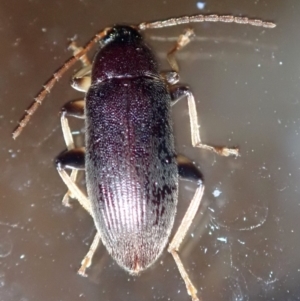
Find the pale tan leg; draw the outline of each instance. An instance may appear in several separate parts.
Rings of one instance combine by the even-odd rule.
[[[70,150],[74,148],[74,142],[72,134],[69,126],[68,119],[66,118],[64,113],[62,113],[61,116],[61,125],[64,139],[68,150]],[[63,205],[67,207],[71,207],[69,199],[74,197],[69,189],[64,196],[62,202]],[[77,169],[72,169],[70,177],[71,179],[75,184],[78,173],[78,171]]]
[[[172,84],[178,82],[179,78],[178,74],[179,68],[175,56],[176,52],[186,46],[191,40],[194,35],[193,29],[187,29],[184,34],[180,35],[175,45],[168,54],[168,60],[174,72],[167,73],[163,75],[165,79],[171,86],[170,90],[172,91],[173,103],[172,105],[178,101],[181,96],[186,96],[188,101],[189,113],[190,118],[191,136],[193,146],[212,151],[220,155],[224,156],[228,156],[233,155],[238,156],[239,152],[238,148],[219,147],[213,146],[208,145],[201,142],[200,133],[200,127],[198,123],[198,119],[196,107],[194,97],[192,93],[185,87],[180,87],[174,86],[172,89]]]
[[[101,238],[98,232],[97,232],[90,247],[88,252],[81,262],[81,266],[79,270],[78,269],[78,274],[85,277],[87,276],[86,273],[86,269],[90,267],[92,263],[92,259],[97,248],[100,242]]]
[[[199,298],[197,296],[197,290],[192,283],[188,275],[178,254],[179,248],[186,234],[189,229],[194,218],[198,210],[204,191],[204,185],[201,184],[197,189],[193,198],[190,204],[174,237],[169,245],[168,250],[172,255],[174,259],[180,273],[185,283],[187,290],[188,294],[192,297],[192,301],[199,301]]]
[[[195,102],[193,94],[190,91],[187,95],[188,104],[190,120],[192,146],[204,149],[209,150],[223,156],[231,156],[229,155],[239,156],[239,149],[237,148],[220,147],[212,146],[205,144],[204,145],[201,141],[200,134],[200,125],[198,124],[198,120]]]
[[[85,53],[80,59],[84,67],[80,70],[74,75],[72,83],[72,87],[80,91],[86,92],[90,86],[91,82],[90,71],[91,73],[91,65]],[[73,137],[69,125],[68,120],[63,112],[61,115],[61,125],[64,138],[66,145],[68,150],[75,148]],[[70,191],[67,191],[62,200],[63,205],[67,207],[71,207],[70,202],[70,198],[74,198],[73,197]],[[73,40],[69,46],[69,49],[73,50],[74,56],[82,51],[83,47],[77,47]],[[79,170],[73,169],[70,176],[74,183],[76,181]]]
[[[92,212],[91,205],[89,200],[74,182],[65,170],[60,168],[57,168],[58,171],[63,181],[68,188],[70,192],[79,202],[84,209],[92,216]],[[97,232],[90,247],[88,252],[81,262],[81,266],[77,273],[81,275],[82,276],[87,276],[86,273],[86,269],[91,266],[92,260],[92,259],[101,239],[100,234]]]
[[[91,84],[91,72],[92,66],[85,52],[85,54],[84,55],[80,57],[81,63],[82,61],[83,68],[81,69],[73,76],[71,86],[75,89],[82,92],[87,92]],[[72,51],[74,56],[81,52],[83,48],[77,46],[75,41],[73,39],[69,45],[68,49]]]
[[[76,184],[71,178],[65,170],[60,168],[57,168],[58,172],[62,179],[65,184],[69,190],[73,197],[77,199],[82,207],[92,216],[92,214],[91,205],[89,200]]]
[[[174,71],[178,73],[179,72],[179,68],[175,57],[176,52],[183,48],[184,47],[190,42],[192,37],[194,37],[194,33],[193,29],[189,28],[187,29],[186,29],[184,33],[180,35],[174,47],[168,52],[167,57],[169,63]]]
[[[90,65],[83,68],[76,73],[75,74],[72,79],[71,85],[74,89],[79,91],[82,92],[87,92],[91,84],[91,73],[92,65]]]
[[[74,197],[71,192],[71,191],[68,190],[65,194],[62,200],[62,204],[67,207],[72,207],[72,205],[70,203],[70,198],[74,198]],[[73,182],[76,182],[77,177],[78,173],[78,170],[74,169],[71,172],[70,177]]]
[[[78,47],[75,41],[73,39],[68,46],[68,50],[70,50],[72,51],[74,56],[75,56],[79,53],[83,51],[83,47]],[[79,58],[82,63],[84,67],[91,65],[91,63],[88,58],[86,53],[85,53]]]
[[[78,170],[73,168],[69,176],[66,171],[61,169],[58,169],[59,174],[69,189],[65,195],[62,202],[66,206],[70,206],[69,198],[77,198],[80,204],[92,215],[91,209],[90,202],[86,196],[82,192],[75,183],[77,178]],[[85,53],[80,59],[84,67],[80,70],[74,75],[72,83],[72,87],[80,91],[86,92],[90,86],[91,80],[90,76],[91,70],[91,64]],[[80,269],[78,270],[78,274],[82,276],[86,277],[86,269],[91,266],[93,256],[99,244],[101,238],[98,232],[97,232],[90,247],[88,252],[82,260]],[[64,138],[66,145],[68,150],[74,149],[75,145],[69,124],[64,112],[63,112],[61,116],[61,125]],[[69,49],[73,50],[74,55],[82,51],[82,47],[77,47],[74,41],[69,45]]]

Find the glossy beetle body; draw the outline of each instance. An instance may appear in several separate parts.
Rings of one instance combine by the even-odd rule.
[[[55,84],[70,67],[80,59],[84,67],[74,75],[72,87],[86,93],[85,99],[70,101],[61,110],[61,126],[67,150],[56,158],[57,171],[68,188],[62,204],[69,206],[69,197],[76,198],[94,219],[97,231],[89,251],[83,260],[78,273],[86,277],[85,271],[91,264],[93,255],[100,241],[104,243],[108,251],[121,267],[133,274],[137,274],[151,265],[159,257],[167,242],[175,219],[178,193],[178,177],[195,182],[197,186],[195,193],[167,249],[172,255],[192,301],[198,301],[197,292],[179,256],[179,248],[189,229],[200,205],[204,190],[201,171],[189,159],[182,155],[176,155],[170,117],[170,106],[181,98],[186,98],[189,112],[192,145],[225,156],[239,156],[238,148],[219,147],[205,144],[201,142],[195,99],[189,88],[179,85],[178,65],[175,58],[175,53],[188,44],[193,34],[191,28],[180,35],[175,45],[168,53],[168,58],[172,71],[160,74],[154,56],[141,37],[140,31],[152,28],[159,28],[197,22],[219,22],[245,24],[268,28],[276,27],[274,23],[243,17],[227,15],[193,15],[153,22],[145,22],[138,25],[110,27],[100,31],[84,48],[77,47],[73,41],[70,46],[74,54],[52,77],[41,90],[13,133],[13,139],[18,137],[46,96]],[[86,126],[86,150],[75,145],[67,117],[84,118]],[[81,169],[85,170],[88,194],[88,198],[76,184],[77,171]],[[91,65],[86,55],[97,41],[102,46]],[[70,174],[64,170],[72,169]]]
[[[165,247],[173,225],[177,205],[178,175],[170,113],[171,98],[165,84],[159,75],[157,65],[152,53],[136,30],[130,27],[115,26],[107,35],[104,47],[100,49],[94,60],[92,71],[92,79],[91,86],[86,96],[86,105],[85,109],[86,121],[86,173],[88,194],[91,202],[94,221],[102,240],[108,251],[121,266],[132,273],[137,273],[151,265],[157,258]]]

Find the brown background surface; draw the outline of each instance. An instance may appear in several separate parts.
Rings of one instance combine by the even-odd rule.
[[[91,218],[75,201],[72,210],[61,206],[61,199],[66,190],[53,165],[53,158],[65,148],[59,125],[59,109],[68,100],[79,98],[81,94],[68,87],[72,70],[56,87],[17,141],[11,140],[11,133],[24,110],[48,78],[71,55],[66,49],[67,39],[78,35],[78,44],[84,44],[101,28],[117,23],[136,23],[198,13],[235,14],[275,21],[279,26],[273,30],[226,24],[194,24],[197,39],[178,55],[181,71],[181,81],[190,85],[195,95],[204,142],[215,144],[240,145],[242,157],[238,158],[222,158],[190,146],[189,122],[186,101],[180,101],[173,110],[177,150],[197,162],[205,176],[206,190],[202,206],[191,231],[180,252],[192,279],[203,301],[244,300],[298,300],[300,296],[300,234],[299,230],[300,210],[300,102],[300,49],[299,26],[300,4],[298,0],[282,1],[254,1],[242,0],[208,1],[201,11],[197,6],[197,1],[151,1],[113,0],[19,1],[13,0],[0,2],[0,102],[1,171],[0,220],[0,300],[10,301],[127,300],[190,300],[171,256],[166,252],[154,266],[137,278],[129,276],[116,265],[102,245],[98,250],[88,278],[81,278],[76,272],[95,232]],[[183,31],[181,27],[146,32],[147,40],[155,50],[164,70],[168,69],[165,54],[175,38]],[[177,225],[192,196],[194,185],[181,182]],[[81,122],[71,122],[75,131],[81,129]],[[221,194],[216,197],[212,194],[219,190]]]

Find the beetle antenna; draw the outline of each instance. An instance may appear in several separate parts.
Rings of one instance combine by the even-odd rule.
[[[32,115],[34,114],[45,98],[51,91],[54,85],[58,82],[65,72],[79,60],[80,60],[82,56],[88,52],[95,44],[105,36],[110,28],[106,28],[98,33],[87,43],[85,47],[83,47],[81,51],[74,55],[68,60],[65,63],[62,67],[57,70],[43,87],[43,88],[39,93],[29,108],[25,112],[25,114],[19,123],[18,127],[13,131],[12,135],[13,139],[16,139],[30,120]]]
[[[167,27],[174,26],[182,24],[196,23],[201,22],[217,22],[232,23],[245,24],[260,27],[268,28],[272,28],[276,27],[276,23],[268,22],[258,19],[250,19],[246,17],[241,17],[230,15],[206,15],[198,14],[200,15],[186,16],[175,18],[167,19],[162,21],[150,22],[144,22],[138,25],[138,29],[142,30]]]

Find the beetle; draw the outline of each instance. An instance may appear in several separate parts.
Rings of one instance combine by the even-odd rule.
[[[144,41],[140,31],[152,28],[159,28],[196,22],[232,22],[270,28],[276,27],[274,23],[240,17],[211,15],[194,15],[135,25],[118,25],[106,28],[98,33],[84,48],[77,47],[74,41],[69,45],[75,55],[56,72],[38,95],[13,134],[14,139],[19,135],[33,114],[54,85],[69,68],[78,60],[82,60],[83,68],[73,76],[72,87],[86,93],[84,100],[70,101],[61,109],[61,124],[67,150],[56,157],[56,166],[59,174],[68,188],[62,203],[69,206],[69,197],[76,198],[93,218],[97,232],[89,251],[82,262],[79,274],[85,275],[86,268],[90,266],[93,255],[100,241],[104,244],[108,252],[119,265],[135,276],[153,264],[161,254],[168,242],[176,214],[178,194],[178,178],[196,181],[197,187],[196,192],[168,248],[174,259],[193,301],[198,300],[197,291],[190,279],[181,261],[178,250],[192,222],[200,204],[204,190],[203,178],[200,170],[185,156],[176,154],[170,113],[171,107],[177,100],[186,97],[188,101],[192,146],[209,150],[224,156],[239,155],[238,148],[218,147],[201,143],[194,96],[188,88],[179,84],[178,66],[174,54],[190,42],[194,32],[189,28],[180,37],[167,56],[173,71],[160,73],[154,54]],[[85,119],[85,148],[80,148],[75,146],[67,117],[72,117]],[[87,197],[76,184],[77,170],[85,170],[86,175]],[[86,54],[96,42],[100,42],[100,47],[91,65]],[[66,173],[66,169],[72,169],[71,174]]]

